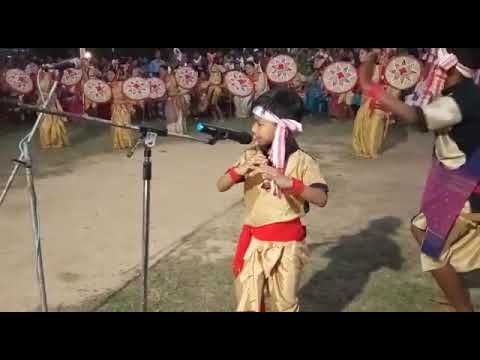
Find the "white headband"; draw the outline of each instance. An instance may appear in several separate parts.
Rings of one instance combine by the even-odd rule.
[[[270,155],[270,159],[275,168],[285,170],[285,160],[286,144],[285,144],[287,129],[291,131],[293,135],[303,131],[303,125],[297,121],[290,119],[281,119],[270,111],[261,106],[256,106],[253,110],[253,114],[267,121],[277,124],[274,140],[272,144]]]
[[[269,158],[275,168],[279,170],[283,173],[285,172],[286,164],[286,141],[287,129],[291,131],[293,135],[303,131],[302,124],[297,121],[290,119],[282,119],[280,118],[270,111],[261,106],[256,106],[253,110],[253,114],[264,120],[277,124],[277,126],[269,154]],[[273,180],[271,182],[271,192],[276,196],[281,196],[281,192],[280,190]]]

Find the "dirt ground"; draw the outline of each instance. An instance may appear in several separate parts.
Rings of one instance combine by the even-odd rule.
[[[311,258],[306,270],[301,295],[302,311],[443,311],[432,300],[438,293],[429,277],[420,271],[418,248],[409,235],[409,220],[416,212],[428,168],[432,142],[431,136],[399,125],[392,127],[382,158],[375,160],[358,159],[352,155],[351,144],[352,121],[331,121],[319,118],[308,118],[300,142],[302,147],[317,158],[331,190],[329,205],[324,209],[313,209],[307,217]],[[141,195],[141,152],[132,160],[127,160],[123,153],[112,153],[108,130],[98,126],[70,124],[72,147],[64,150],[45,152],[36,150],[38,174],[37,186],[40,199],[42,230],[44,235],[47,278],[52,309],[62,311],[138,311],[140,303],[137,274],[140,257]],[[215,147],[168,139],[154,149],[154,196],[152,200],[152,265],[150,284],[150,311],[234,311],[231,261],[242,222],[241,189],[223,194],[216,193],[214,184],[219,174],[236,158],[243,147],[226,142]],[[26,311],[38,308],[38,293],[34,280],[32,239],[27,204],[21,179],[0,209],[1,249],[0,269],[5,276],[0,279],[0,311]],[[4,183],[10,170],[9,158],[16,154],[15,143],[21,133],[7,128],[0,132],[0,183]],[[248,128],[249,122],[231,121],[227,127]],[[474,287],[472,291],[478,305],[478,290]]]
[[[134,159],[127,159],[124,152],[112,152],[110,131],[102,126],[88,126],[69,124],[71,147],[62,150],[40,151],[34,142],[36,186],[38,192],[41,227],[43,239],[49,303],[52,310],[60,310],[117,289],[137,274],[141,255],[142,185],[142,151],[138,150]],[[220,144],[215,148],[199,143],[191,143],[170,139],[163,139],[153,152],[152,208],[151,215],[151,261],[154,262],[196,228],[238,201],[240,190],[224,196],[214,191],[213,169],[220,173],[243,148],[238,144]],[[6,311],[28,311],[38,308],[38,290],[35,284],[32,233],[28,202],[25,192],[25,181],[23,171],[0,209],[0,272],[6,276],[0,277],[0,309]],[[17,153],[16,144],[22,132],[5,129],[1,136],[0,169],[0,184],[4,184],[12,168],[10,161]]]

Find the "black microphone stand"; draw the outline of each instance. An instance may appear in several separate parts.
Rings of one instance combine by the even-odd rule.
[[[111,126],[137,131],[139,133],[139,137],[136,143],[127,153],[127,158],[132,158],[138,146],[143,143],[144,151],[144,156],[142,176],[143,184],[143,202],[142,206],[143,210],[142,219],[142,256],[141,275],[142,279],[141,296],[141,308],[144,313],[148,310],[148,280],[150,236],[150,218],[152,166],[151,157],[152,159],[152,149],[155,145],[158,136],[164,137],[171,136],[203,143],[208,143],[203,140],[191,136],[179,134],[169,134],[168,131],[146,126],[124,125],[115,124],[108,120],[103,119],[87,115],[81,115],[68,112],[49,110],[8,100],[3,100],[2,102],[14,105],[24,109],[34,110],[40,113],[39,118],[45,114],[50,114],[98,122]],[[7,186],[10,187],[10,180]]]
[[[141,306],[142,312],[146,312],[148,309],[148,281],[149,259],[150,237],[150,218],[151,196],[152,162],[151,163],[152,149],[155,145],[157,136],[167,136],[168,132],[156,129],[140,126],[139,128],[140,136],[133,148],[127,153],[127,157],[131,158],[134,154],[136,148],[142,143],[144,148],[143,173],[143,178],[142,231],[142,264],[141,268],[142,290],[142,299]]]

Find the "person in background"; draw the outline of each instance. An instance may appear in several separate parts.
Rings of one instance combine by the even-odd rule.
[[[173,74],[169,74],[167,65],[161,65],[159,71],[160,71],[159,76],[165,83],[167,90],[167,99],[165,105],[165,115],[167,122],[167,130],[172,133],[183,134],[186,129],[186,108],[185,97],[181,92]]]
[[[224,66],[226,70],[227,71],[231,71],[235,69],[235,65],[234,58],[231,53],[230,53],[225,56],[225,62]]]
[[[193,68],[198,72],[204,71],[206,70],[206,66],[205,63],[206,59],[202,56],[198,50],[197,50],[193,53],[192,64]]]
[[[42,149],[57,148],[62,148],[69,145],[65,124],[67,118],[55,115],[46,114],[41,122],[39,136],[40,134],[40,144]],[[39,104],[43,104],[48,95],[48,94],[54,83],[55,77],[56,75],[52,72],[41,71],[39,84],[40,86],[40,91],[38,100]],[[55,111],[63,111],[63,110],[57,97],[57,91],[53,96],[49,104],[49,109]]]
[[[194,103],[192,109],[193,109],[192,114],[196,117],[207,114],[208,108],[208,95],[209,81],[208,74],[204,71],[200,71],[199,76],[199,80],[193,92]]]
[[[372,159],[378,158],[381,152],[388,128],[389,114],[376,100],[363,93],[363,103],[357,113],[354,123],[352,144],[355,154],[360,157]],[[386,92],[393,97],[400,98],[400,92],[385,84],[384,80],[382,76],[383,72],[383,67],[387,57],[383,55],[381,49],[377,48],[373,50],[372,54],[367,56],[364,60],[369,58],[369,56],[376,56],[376,65],[374,68],[374,73],[372,77],[372,81],[379,86],[383,87]],[[363,50],[368,52],[368,49]]]
[[[160,49],[156,50],[154,59],[150,62],[149,71],[149,72],[152,76],[158,77],[159,76],[159,72],[160,66],[165,66],[167,65],[165,61],[163,60],[162,59],[162,55]]]
[[[321,102],[323,94],[322,91],[322,87],[323,83],[321,77],[319,69],[315,69],[311,75],[307,77],[307,83],[305,93],[306,94],[305,99],[305,107],[306,111],[315,114],[321,112]]]
[[[122,125],[131,125],[131,116],[134,111],[134,103],[126,97],[123,93],[122,87],[123,83],[126,79],[126,75],[117,68],[117,72],[112,74],[110,85],[112,90],[111,113],[111,120],[113,124]],[[113,148],[117,150],[127,149],[133,146],[134,136],[132,130],[116,127],[112,127]]]
[[[209,69],[210,76],[209,83],[208,95],[209,103],[210,110],[214,118],[218,120],[223,120],[223,114],[221,108],[220,110],[219,102],[223,92],[223,86],[222,88],[223,79],[223,75],[226,71],[226,70],[223,64],[223,54],[219,52],[214,59]]]

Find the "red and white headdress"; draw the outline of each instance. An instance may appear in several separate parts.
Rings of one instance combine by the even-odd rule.
[[[279,117],[270,111],[265,109],[261,106],[258,106],[253,109],[253,114],[267,121],[277,124],[277,128],[270,152],[269,157],[274,167],[283,171],[285,170],[286,139],[287,131],[290,131],[294,135],[303,131],[303,127],[301,123],[295,120],[279,118]]]

